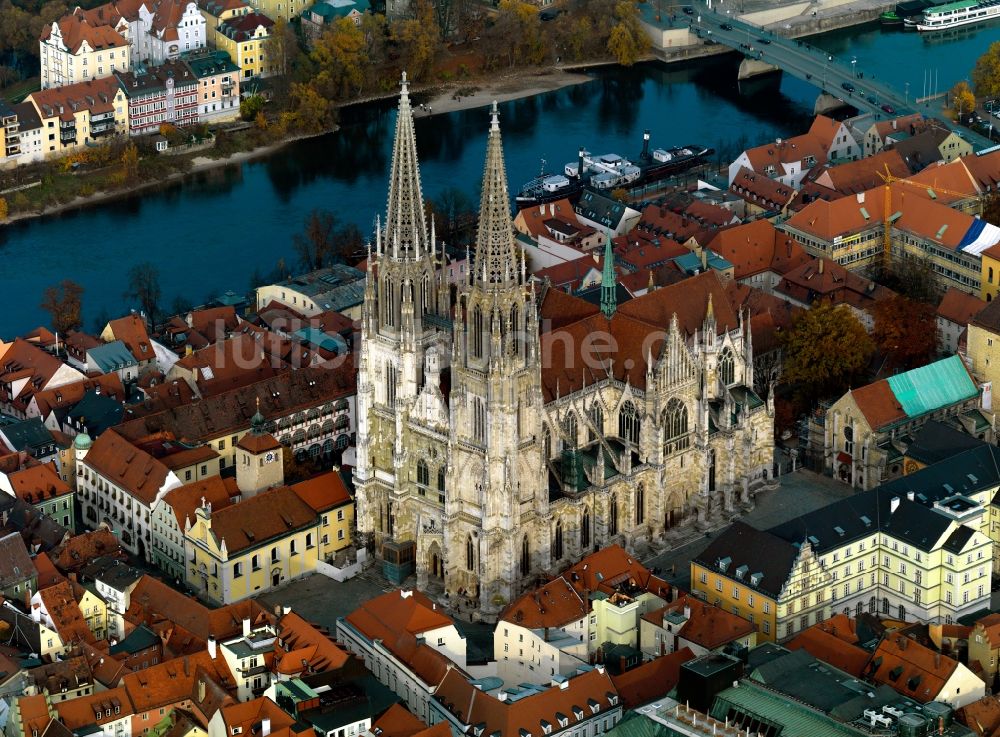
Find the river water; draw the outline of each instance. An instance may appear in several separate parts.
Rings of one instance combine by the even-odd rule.
[[[395,104],[391,101],[345,109],[338,133],[297,142],[265,158],[194,175],[156,191],[46,218],[0,227],[0,338],[7,338],[47,321],[38,305],[44,288],[68,277],[84,285],[85,329],[92,329],[97,315],[119,313],[128,307],[123,295],[128,269],[139,261],[152,261],[159,269],[165,309],[180,294],[196,304],[227,290],[246,292],[253,271],[270,272],[280,257],[294,265],[291,240],[313,208],[325,208],[369,233],[376,214],[384,210]],[[702,143],[728,155],[748,144],[806,130],[817,91],[807,83],[785,76],[778,89],[743,97],[736,86],[736,62],[733,56],[681,65],[642,65],[636,68],[595,71],[592,82],[500,105],[508,175],[512,189],[536,174],[544,157],[553,169],[574,158],[579,145],[595,152],[639,153],[643,128],[651,128],[654,147]],[[996,26],[983,26],[944,41],[871,26],[840,31],[811,39],[815,44],[899,86],[909,81],[911,97],[923,94],[930,69],[942,91],[969,74],[975,60],[999,34]],[[416,119],[416,132],[425,195],[432,198],[448,187],[459,187],[476,200],[482,171],[488,121],[485,108]]]

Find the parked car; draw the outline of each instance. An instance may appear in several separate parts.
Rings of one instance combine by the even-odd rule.
[[[849,93],[853,93],[855,88],[854,87],[850,82],[843,82],[841,86],[843,89]]]
[[[731,24],[727,23],[723,23],[720,25],[720,29],[726,31],[731,31],[733,30],[733,26]]]
[[[894,114],[895,110],[891,105],[887,104],[882,104],[881,109],[885,112],[889,114]]]

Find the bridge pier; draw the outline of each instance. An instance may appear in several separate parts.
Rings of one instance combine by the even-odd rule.
[[[756,59],[744,58],[740,65],[738,73],[738,81],[745,81],[755,77],[773,74],[781,74],[781,68]]]
[[[814,115],[826,114],[833,111],[850,106],[845,101],[833,95],[824,92],[819,95],[816,100],[814,106]]]

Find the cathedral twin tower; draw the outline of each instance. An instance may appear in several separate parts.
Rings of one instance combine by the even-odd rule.
[[[660,420],[639,431],[658,375],[687,378],[666,360],[649,361],[641,381],[617,381],[613,367],[604,380],[574,387],[567,381],[565,397],[547,386],[539,312],[543,299],[526,273],[525,256],[515,245],[497,107],[491,109],[476,245],[453,301],[445,256],[426,221],[408,86],[404,73],[397,117],[386,216],[379,226],[369,264],[363,308],[358,382],[357,521],[359,538],[415,566],[420,588],[475,600],[485,616],[497,613],[524,589],[571,558],[606,542],[649,539],[685,513],[690,490],[704,486],[709,450],[705,443],[685,444],[701,454],[689,460],[690,488],[673,492],[664,478],[663,451],[650,453],[651,443],[659,446]],[[690,352],[674,318],[673,351],[664,343],[664,356]],[[723,347],[742,360],[750,355],[744,339],[735,335]],[[686,408],[682,427],[675,415],[674,426],[686,436],[709,422],[696,417],[689,428]],[[708,410],[695,395],[679,400],[695,414]],[[597,316],[612,333],[630,318]],[[622,411],[635,414],[634,423],[613,432]],[[737,359],[735,372],[746,373],[746,361]]]

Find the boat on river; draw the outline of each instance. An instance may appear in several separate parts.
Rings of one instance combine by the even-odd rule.
[[[522,187],[516,197],[517,208],[521,209],[566,198],[576,200],[585,188],[604,191],[652,183],[689,170],[701,163],[714,152],[711,148],[695,145],[666,149],[649,150],[650,132],[645,130],[643,150],[635,162],[614,153],[593,155],[581,147],[577,161],[565,164],[562,174],[546,172],[544,160],[541,173]]]
[[[1000,18],[1000,0],[959,0],[929,8],[925,10],[916,25],[917,30],[923,32],[936,32],[973,24]]]

